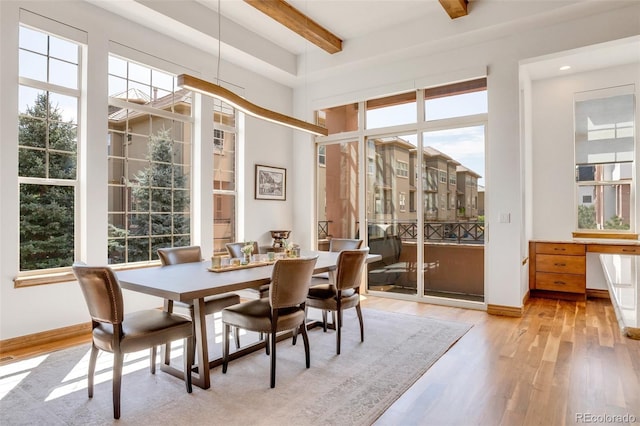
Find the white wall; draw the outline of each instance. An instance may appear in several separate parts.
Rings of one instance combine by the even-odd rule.
[[[531,178],[532,200],[532,240],[572,241],[572,234],[575,230],[575,195],[574,158],[574,113],[573,106],[575,93],[631,84],[636,84],[636,99],[640,99],[640,64],[630,64],[606,69],[532,81],[531,97],[533,106],[531,118],[532,124],[532,165],[534,172]],[[587,259],[587,288],[598,289],[607,289],[597,254],[588,254]],[[635,206],[636,214],[635,230],[640,229],[640,197],[638,197],[636,184]],[[636,109],[636,122],[640,124],[640,110]],[[638,161],[640,150],[636,150],[636,165]],[[636,183],[639,175],[636,167]]]
[[[524,200],[524,165],[528,163],[520,130],[519,61],[529,58],[601,42],[639,35],[640,4],[606,13],[583,17],[531,30],[524,29],[518,34],[489,41],[454,46],[450,43],[444,43],[442,48],[430,46],[409,59],[379,64],[366,64],[357,70],[353,67],[340,75],[308,84],[296,92],[298,112],[343,104],[423,87],[424,82],[447,78],[452,81],[465,70],[487,67],[488,71],[488,89],[489,119],[486,152],[486,220],[488,224],[488,238],[486,243],[485,300],[488,304],[516,307],[521,307],[523,297],[528,289],[527,272],[528,265],[523,263],[527,256],[527,237],[530,233],[526,221],[531,220],[523,210],[526,206]],[[305,227],[307,217],[314,215],[314,195],[311,190],[298,194],[295,207],[296,224]],[[295,161],[309,161],[308,168],[312,170],[313,150],[294,145],[300,157]],[[313,188],[312,173],[298,175],[297,187],[307,189]],[[510,213],[511,223],[499,223],[498,219],[502,213]],[[561,164],[555,164],[559,173],[567,174]],[[539,171],[534,168],[531,175],[537,175]],[[568,179],[569,185],[573,181],[571,174]]]
[[[532,87],[533,111],[532,117],[533,125],[532,155],[533,167],[536,171],[533,177],[532,199],[533,213],[533,239],[544,240],[570,241],[575,230],[575,219],[574,128],[574,115],[573,106],[575,93],[630,84],[636,84],[636,97],[640,100],[640,64],[629,65],[560,77],[534,81]]]
[[[20,7],[86,32],[88,37],[88,69],[86,87],[88,95],[87,126],[88,140],[98,142],[88,146],[84,153],[91,161],[90,169],[83,172],[88,183],[83,189],[86,215],[91,219],[84,223],[87,237],[83,242],[81,259],[91,264],[107,264],[107,206],[106,202],[107,176],[106,148],[99,141],[104,141],[107,130],[107,57],[111,41],[126,46],[122,49],[138,56],[130,59],[155,62],[159,58],[170,63],[171,72],[188,72],[209,79],[215,78],[217,58],[165,36],[161,27],[156,33],[83,2],[14,2],[0,1],[0,56],[2,60],[0,79],[0,142],[0,186],[2,190],[0,216],[0,340],[87,322],[89,318],[80,290],[75,282],[15,289],[13,280],[18,273],[19,257],[17,159],[17,134],[18,28]],[[284,167],[291,171],[294,164],[291,151],[292,130],[247,117],[244,138],[245,162],[238,167],[245,172],[240,180],[239,195],[245,216],[242,220],[246,227],[239,231],[247,238],[270,244],[270,236],[264,230],[292,227],[292,193],[290,188],[285,202],[254,200],[253,180],[255,163]],[[242,94],[259,105],[286,113],[292,110],[292,89],[223,61],[221,65],[221,78],[243,88]],[[193,228],[202,232],[193,239],[210,249],[212,236],[211,183],[211,161],[204,161],[201,176],[210,176],[193,187],[207,198],[198,207],[202,209],[193,215],[203,223]],[[128,311],[161,305],[160,299],[125,291],[125,303]],[[198,149],[194,159],[211,158],[206,149]]]

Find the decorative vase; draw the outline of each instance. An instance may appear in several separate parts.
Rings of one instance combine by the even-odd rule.
[[[244,256],[241,262],[242,265],[245,265],[250,263],[250,254],[244,254]]]

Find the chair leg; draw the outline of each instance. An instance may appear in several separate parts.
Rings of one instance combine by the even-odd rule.
[[[270,340],[268,332],[263,334],[265,342],[265,347],[266,355],[270,355]]]
[[[335,323],[336,331],[336,354],[340,356],[341,339],[342,317],[342,311],[338,310],[337,314],[338,315],[334,315],[334,319],[337,316],[337,323]]]
[[[296,329],[292,330],[292,345],[296,345],[297,341],[298,331],[297,327]]]
[[[310,368],[310,351],[308,335],[307,331],[306,322],[301,325],[301,326],[303,341],[304,342],[305,354],[306,368]]]
[[[91,350],[89,363],[88,380],[88,397],[91,398],[93,397],[94,377],[97,359],[98,354],[99,350],[92,342],[92,346]]]
[[[361,310],[360,304],[357,304],[356,306],[356,310],[359,320],[360,326],[361,342],[365,341],[364,340],[364,339],[363,318]]]
[[[156,368],[157,347],[155,345],[150,348],[150,372],[151,374],[155,374]]]
[[[222,339],[223,337],[223,361],[222,370],[223,374],[226,374],[228,364],[229,344],[229,338],[230,326],[224,322],[223,327],[224,327],[223,334]]]
[[[323,330],[325,332],[327,332],[327,310],[322,310],[322,314]]]
[[[183,349],[184,367],[185,380],[186,388],[188,393],[192,393],[192,369],[194,357],[194,337],[192,336],[184,339],[184,351]]]
[[[113,399],[114,419],[120,419],[121,383],[123,362],[124,354],[121,352],[114,352],[113,380],[113,386],[112,391],[113,395]]]
[[[275,387],[276,362],[276,334],[275,327],[269,338],[269,342],[271,347],[271,355],[270,353],[271,361],[270,385],[271,389]]]
[[[233,329],[235,339],[236,349],[239,349],[240,347],[240,336],[239,327],[234,327],[234,331]]]

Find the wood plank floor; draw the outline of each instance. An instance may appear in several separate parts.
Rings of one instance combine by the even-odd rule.
[[[440,359],[402,396],[377,420],[376,425],[558,425],[588,423],[640,423],[640,341],[627,338],[620,334],[611,303],[605,299],[590,299],[586,302],[575,302],[546,299],[529,299],[522,319],[489,315],[484,312],[366,296],[363,307],[469,323],[473,328]],[[86,342],[77,340],[11,354],[15,360]]]
[[[414,303],[368,298],[363,305],[372,308],[471,323],[474,327],[455,345],[377,421],[376,425],[555,425],[593,423],[594,418],[599,424],[624,423],[625,415],[628,423],[640,423],[640,341],[621,336],[611,302],[605,299],[590,299],[586,302],[576,302],[531,298],[521,319],[489,315],[483,312]]]

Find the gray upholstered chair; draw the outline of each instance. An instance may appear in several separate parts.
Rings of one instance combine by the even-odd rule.
[[[231,258],[241,258],[245,255],[242,251],[243,247],[249,243],[246,242],[235,242],[231,243],[226,243],[226,248]],[[259,254],[259,247],[256,241],[252,243],[253,245],[253,249],[251,254]]]
[[[363,249],[341,251],[338,258],[335,282],[331,284],[324,284],[313,286],[309,289],[309,293],[307,297],[307,307],[311,307],[327,311],[337,312],[337,321],[335,325],[336,331],[336,353],[340,355],[341,332],[343,313],[344,309],[355,308],[359,319],[361,336],[361,341],[364,340],[363,320],[360,305],[360,287],[362,274],[368,253],[370,249],[367,248]]]
[[[310,354],[306,323],[305,305],[310,281],[318,256],[309,258],[284,259],[276,261],[273,268],[269,297],[252,300],[226,308],[222,312],[222,319],[225,329],[223,336],[223,373],[227,372],[229,348],[228,336],[229,326],[238,327],[266,334],[267,338],[266,345],[270,346],[271,367],[270,382],[270,388],[275,387],[276,362],[276,333],[284,331],[301,329],[305,348],[306,368],[310,368]]]
[[[184,247],[160,248],[157,252],[163,266],[175,265],[185,263],[202,262],[201,248],[198,246],[186,246]],[[234,293],[225,293],[225,294],[209,296],[205,298],[205,315],[209,315],[221,311],[226,307],[240,303],[240,296]],[[190,316],[194,321],[194,308],[193,304],[178,301],[174,301],[169,304],[189,309]],[[234,332],[236,347],[240,348],[239,333],[236,328]],[[168,357],[170,350],[166,351]],[[172,308],[167,309],[171,312]],[[170,361],[167,358],[166,362]]]
[[[363,240],[357,239],[331,238],[329,245],[329,252],[339,252],[345,250],[353,250],[361,248]],[[332,283],[335,279],[335,271],[331,271],[313,275],[312,279],[311,286],[320,285],[324,285]],[[323,326],[325,333],[327,330],[327,311],[323,310],[322,312]],[[333,324],[336,323],[334,314],[333,318]]]
[[[231,258],[244,258],[244,253],[242,252],[242,248],[247,245],[247,242],[234,242],[232,243],[226,243],[226,248]],[[266,284],[259,287],[258,291],[260,299],[268,296],[269,286],[270,284]],[[251,254],[259,254],[259,247],[257,242],[253,240],[253,250]]]
[[[74,263],[73,270],[82,290],[92,321],[92,345],[89,363],[88,378],[88,396],[92,399],[93,393],[95,368],[99,350],[114,353],[113,380],[113,410],[115,419],[120,418],[120,402],[122,371],[124,354],[139,351],[146,348],[151,348],[150,371],[154,375],[157,346],[179,339],[184,339],[184,362],[185,382],[188,394],[192,392],[191,368],[193,364],[193,328],[191,320],[185,316],[170,313],[155,309],[140,311],[124,315],[123,297],[117,277],[109,267],[93,267],[80,263]]]

